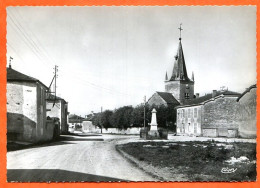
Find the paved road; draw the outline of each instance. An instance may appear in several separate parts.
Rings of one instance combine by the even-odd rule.
[[[156,180],[139,169],[130,163],[125,159],[115,150],[115,146],[118,142],[133,138],[133,136],[105,135],[71,135],[67,136],[63,136],[61,141],[21,150],[13,151],[7,153],[7,178],[8,182],[13,181],[27,182],[66,181],[112,181],[154,181]]]

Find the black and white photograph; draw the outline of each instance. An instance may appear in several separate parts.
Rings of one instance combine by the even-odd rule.
[[[7,182],[252,182],[256,182],[256,93],[257,89],[256,54],[256,6],[8,6],[6,21],[7,32],[6,39],[6,68],[7,84],[6,88],[7,130]]]

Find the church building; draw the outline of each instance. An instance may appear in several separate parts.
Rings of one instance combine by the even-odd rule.
[[[194,98],[194,74],[192,74],[191,80],[188,76],[185,61],[181,39],[182,41],[181,34],[182,29],[180,25],[179,31],[180,30],[179,46],[178,47],[177,53],[175,56],[174,64],[172,74],[169,80],[168,76],[166,71],[165,82],[165,92],[157,92],[154,94],[152,96],[148,101],[149,106],[150,105],[155,105],[159,106],[159,105],[163,104],[166,106],[169,104],[177,105],[185,103],[185,101],[189,100]]]

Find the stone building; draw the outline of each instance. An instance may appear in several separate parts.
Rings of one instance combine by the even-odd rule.
[[[237,100],[239,106],[237,112],[237,119],[239,122],[239,126],[238,128],[239,132],[239,136],[245,138],[256,138],[256,100],[257,96],[256,92],[257,90],[256,85],[252,85],[241,94]]]
[[[191,135],[211,137],[237,137],[238,135],[239,121],[236,120],[236,115],[238,107],[237,99],[240,95],[239,93],[226,90],[224,91],[219,91],[213,90],[212,94],[208,94],[186,102],[182,105],[176,107],[177,111],[177,134],[182,135]]]
[[[55,96],[51,94],[50,93],[47,99],[46,98],[47,117],[54,117],[59,118],[60,124],[60,134],[67,134],[68,132],[68,125],[67,121],[68,111],[68,103],[63,99],[57,96]]]
[[[82,124],[84,120],[85,122],[85,118],[82,117],[75,114],[71,114],[70,116],[69,114],[68,123],[69,127],[69,131],[72,132],[75,130],[82,131]]]
[[[7,68],[7,94],[6,92],[7,100],[7,137],[8,141],[16,141],[37,142],[49,140],[53,139],[53,124],[48,124],[46,120],[46,99],[47,91],[48,87],[41,82],[39,80],[21,73],[15,70],[9,65],[9,68]]]
[[[175,105],[182,104],[186,101],[194,98],[194,76],[192,73],[192,79],[189,78],[187,72],[185,60],[181,41],[183,39],[179,38],[179,44],[178,48],[177,53],[175,56],[174,64],[172,74],[169,80],[166,71],[165,82],[164,80],[165,86],[165,92],[157,92],[148,100],[148,104],[152,105],[153,104],[158,106],[162,104],[167,105],[169,102]]]

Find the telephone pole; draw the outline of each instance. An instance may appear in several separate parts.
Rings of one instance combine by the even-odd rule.
[[[54,73],[55,80],[54,87],[55,98],[56,100],[56,95],[57,83],[57,79],[58,75],[57,74],[58,70],[58,66],[56,65],[55,64]]]
[[[54,72],[54,74],[53,78],[48,89],[49,94],[50,93],[53,93],[55,98],[54,99],[53,107],[54,107],[56,99],[56,95],[57,81],[58,73],[57,75],[58,70],[58,66],[56,64],[54,68],[53,67],[54,71],[53,74]],[[51,91],[51,87],[53,83],[54,80],[53,91]]]
[[[145,126],[145,121],[146,123],[145,118],[146,118],[145,113],[146,109],[145,111],[146,105],[146,96],[144,96],[144,128]]]
[[[101,133],[102,135],[102,105],[101,108],[101,112],[100,117],[100,121]]]

